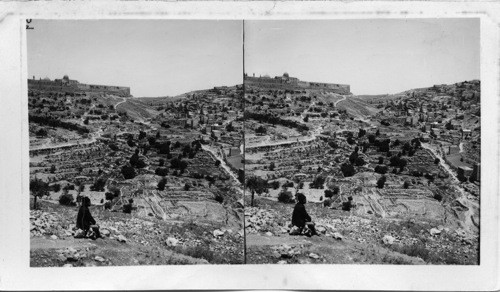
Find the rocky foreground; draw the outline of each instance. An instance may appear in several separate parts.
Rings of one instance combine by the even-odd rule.
[[[190,222],[178,223],[138,217],[133,215],[106,211],[99,207],[94,207],[90,209],[100,228],[102,238],[95,240],[74,238],[76,231],[75,222],[78,208],[61,206],[54,204],[42,202],[40,210],[30,210],[30,239],[31,267],[44,266],[95,266],[148,265],[185,264],[243,264],[243,230],[233,230],[214,225],[209,226]]]
[[[292,236],[288,235],[290,221],[293,208],[293,204],[284,204],[263,199],[257,202],[257,207],[247,207],[245,210],[247,242],[247,263],[274,263],[283,264],[308,263],[351,264],[355,263],[378,264],[478,264],[478,238],[459,228],[452,228],[427,222],[416,222],[410,219],[402,220],[361,217],[345,211],[324,208],[319,204],[306,203],[306,208],[316,224],[320,236],[314,236],[310,238],[303,236]]]

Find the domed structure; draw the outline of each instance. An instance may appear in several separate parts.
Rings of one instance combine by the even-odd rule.
[[[286,71],[283,75],[283,77],[289,78],[289,75]]]
[[[63,78],[65,80],[69,80],[69,79],[68,75],[64,75]]]
[[[46,77],[42,80],[46,81],[50,81],[50,78]]]

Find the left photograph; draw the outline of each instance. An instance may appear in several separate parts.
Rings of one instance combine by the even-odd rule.
[[[32,19],[27,30],[27,77],[29,125],[30,267],[58,267],[201,264],[244,264],[243,151],[243,56],[242,21],[190,20],[42,20]]]

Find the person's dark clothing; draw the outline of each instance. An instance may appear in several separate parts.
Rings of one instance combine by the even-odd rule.
[[[305,208],[304,204],[298,203],[297,203],[294,208],[292,215],[292,224],[298,227],[303,228],[306,224],[306,222],[311,222],[311,218],[308,214]]]
[[[92,216],[89,209],[87,205],[82,205],[79,210],[77,217],[76,227],[86,232],[89,230],[91,225],[95,225],[96,223],[95,219]]]

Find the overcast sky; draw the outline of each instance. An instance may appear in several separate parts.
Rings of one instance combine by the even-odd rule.
[[[75,21],[61,20],[33,20],[31,24],[35,29],[27,31],[28,61],[28,78],[61,78],[66,74],[72,79],[85,83],[109,85],[127,86],[131,87],[131,94],[137,97],[175,95],[194,90],[210,88],[216,86],[242,84],[243,67],[242,62],[242,21],[154,20],[79,20]]]
[[[249,74],[276,76],[288,72],[290,76],[297,77],[302,80],[335,83],[350,84],[353,94],[374,94],[395,93],[414,88],[431,86],[435,84],[450,83],[480,78],[480,66],[479,19],[412,19],[410,20],[353,20],[245,21],[245,72]]]

